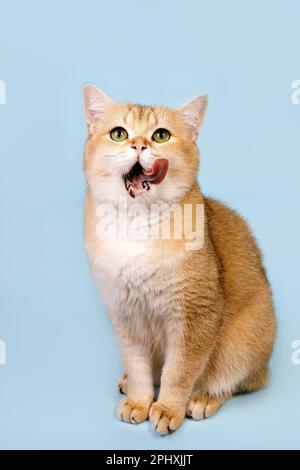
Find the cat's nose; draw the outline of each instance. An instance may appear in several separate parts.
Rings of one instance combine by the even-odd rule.
[[[146,150],[148,147],[147,142],[145,139],[141,138],[135,138],[137,139],[133,139],[131,143],[131,148],[135,149],[138,156],[142,153],[142,151]]]

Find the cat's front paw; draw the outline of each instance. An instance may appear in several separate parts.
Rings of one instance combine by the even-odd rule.
[[[152,404],[149,415],[150,420],[158,433],[162,435],[165,435],[173,432],[179,428],[183,421],[185,416],[185,409],[174,408],[164,404],[158,401]]]
[[[124,398],[120,403],[117,412],[119,419],[120,419],[128,423],[136,424],[140,423],[144,421],[148,418],[150,405],[146,405],[143,403],[126,398]]]

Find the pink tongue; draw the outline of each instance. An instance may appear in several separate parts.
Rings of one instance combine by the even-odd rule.
[[[165,177],[168,170],[168,160],[166,159],[160,158],[162,159],[157,159],[153,164],[152,169],[149,171],[143,170],[143,174],[145,175],[145,180],[150,182],[153,184],[158,184],[162,182]]]

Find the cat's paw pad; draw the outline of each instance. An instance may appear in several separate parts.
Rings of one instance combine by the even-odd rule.
[[[149,407],[137,401],[130,400],[125,397],[120,403],[117,412],[119,419],[128,423],[136,424],[140,423],[144,421],[148,418],[149,411]]]
[[[213,415],[221,406],[225,400],[215,398],[203,395],[205,396],[200,396],[190,399],[187,405],[186,412],[186,416],[195,420],[201,420],[209,417]]]
[[[123,373],[120,377],[117,386],[117,388],[120,393],[125,394],[127,393],[128,377],[127,373]]]
[[[158,401],[152,404],[149,415],[150,420],[155,428],[156,431],[161,435],[166,435],[175,431],[182,423],[184,419],[184,411],[173,408],[163,404]]]

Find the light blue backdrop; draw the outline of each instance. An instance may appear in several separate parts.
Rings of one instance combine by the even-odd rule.
[[[300,367],[291,362],[291,342],[300,337],[299,270],[300,105],[291,104],[291,83],[300,78],[300,5],[298,1],[201,1],[197,0],[57,1],[10,0],[0,2],[0,79],[6,83],[6,105],[0,105],[0,170],[1,262],[0,339],[6,342],[8,364],[0,366],[0,448],[7,448],[211,449],[220,448],[299,448],[300,409],[299,405]],[[231,400],[214,418],[200,422],[186,421],[177,433],[164,438],[155,435],[148,422],[138,426],[128,425],[117,420],[113,412],[119,398],[113,387],[122,368],[118,348],[89,273],[83,245],[82,220],[85,183],[82,171],[82,157],[86,130],[81,101],[81,87],[86,82],[97,83],[116,99],[176,106],[199,93],[209,92],[209,108],[199,143],[202,153],[200,180],[204,191],[227,202],[247,217],[265,253],[265,262],[273,288],[279,324],[278,338],[272,362],[272,380],[265,391]]]

